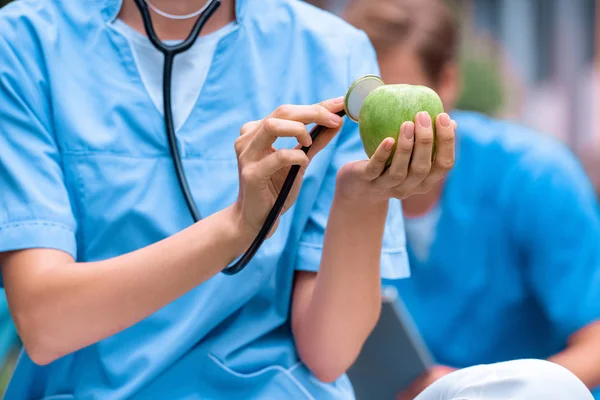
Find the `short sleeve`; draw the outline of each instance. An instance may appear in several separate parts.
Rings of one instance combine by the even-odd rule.
[[[534,294],[551,322],[565,340],[578,330],[600,318],[600,223],[599,212],[593,189],[582,168],[567,150],[561,149],[548,160],[523,160],[527,164],[520,169],[530,172],[519,182],[519,200],[516,217],[518,238],[528,265],[526,275]]]
[[[52,127],[51,110],[43,57],[36,40],[23,26],[0,19],[0,252],[33,248],[49,248],[62,250],[76,257],[75,223],[63,175],[60,151]]]
[[[321,188],[307,224],[301,236],[296,264],[296,270],[309,271],[315,272],[319,269],[326,226],[334,195],[337,172],[341,167],[349,162],[365,159],[367,156],[362,145],[357,124],[347,119],[337,140],[335,149],[323,181]],[[390,201],[388,217],[386,222],[381,260],[381,269],[382,277],[388,279],[406,278],[409,274],[409,268],[403,219],[400,201],[394,199]],[[380,74],[375,53],[369,41],[364,33],[360,32],[360,36],[355,48],[350,57],[348,87],[355,79],[367,74]]]

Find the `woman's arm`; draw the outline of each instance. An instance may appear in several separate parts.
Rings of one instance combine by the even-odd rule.
[[[388,207],[386,202],[375,208],[367,209],[335,198],[328,221],[320,270],[318,274],[311,272],[297,272],[294,290],[292,324],[300,356],[320,381],[329,382],[334,381],[352,364],[364,342],[377,322],[381,305],[380,257],[384,228]]]
[[[45,364],[125,329],[148,316],[197,286],[224,268],[238,256],[252,240],[252,232],[237,222],[234,210],[230,207],[205,219],[177,234],[140,250],[118,257],[104,261],[77,264],[69,254],[60,251],[45,249],[24,250],[5,254],[0,260],[5,287],[14,320],[29,355],[37,364]]]
[[[600,386],[600,322],[595,322],[581,329],[571,336],[566,349],[552,357],[548,360],[563,366],[572,372],[591,390]]]
[[[392,138],[386,139],[369,161],[347,164],[338,174],[336,191],[327,225],[320,269],[318,273],[298,272],[293,293],[292,327],[300,357],[319,379],[326,382],[334,381],[352,365],[379,317],[381,302],[380,258],[385,222],[390,198],[404,198],[417,192],[426,191],[447,173],[454,161],[454,132],[456,126],[446,113],[438,117],[437,134],[437,157],[431,165],[433,136],[429,115],[425,113],[416,127],[410,122],[403,125],[392,165],[383,173],[394,142]]]
[[[134,252],[104,261],[84,263],[75,263],[72,257],[61,251],[42,249],[21,250],[0,255],[2,274],[11,312],[28,354],[35,363],[44,364],[99,341],[125,329],[147,317],[191,290],[217,273],[237,258],[249,245],[262,225],[291,166],[301,165],[301,172],[288,198],[286,208],[295,201],[301,182],[301,177],[311,158],[331,140],[341,125],[341,118],[334,114],[343,107],[343,102],[338,99],[311,106],[283,106],[264,120],[252,122],[245,125],[235,146],[240,174],[240,186],[238,199],[234,205],[203,220],[173,236]],[[311,145],[311,139],[304,125],[315,123],[331,128],[318,138],[308,155],[300,149],[301,145]],[[295,149],[273,150],[272,145],[278,137],[296,137],[301,144]]]

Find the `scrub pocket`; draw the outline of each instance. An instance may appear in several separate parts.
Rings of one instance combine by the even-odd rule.
[[[295,366],[289,369],[284,368],[276,365],[270,366],[253,373],[240,373],[235,371],[228,367],[213,355],[209,354],[209,358],[213,363],[212,367],[208,367],[206,372],[210,376],[210,380],[214,386],[220,388],[219,393],[220,398],[236,398],[241,399],[246,398],[270,400],[288,399],[301,400],[315,400],[308,390],[295,378],[291,371]]]
[[[73,399],[75,398],[74,395],[66,394],[62,394],[58,395],[54,395],[47,397],[42,398],[41,400],[62,400]]]
[[[270,366],[252,373],[241,373],[233,370],[212,354],[208,354],[214,365],[208,368],[211,372],[210,380],[215,379],[215,387],[228,388],[231,392],[220,392],[220,398],[244,398],[281,400],[279,399],[312,400],[328,399],[343,400],[354,400],[355,398],[351,383],[345,374],[333,383],[324,383],[317,380],[303,363],[299,362],[287,368],[277,365]]]

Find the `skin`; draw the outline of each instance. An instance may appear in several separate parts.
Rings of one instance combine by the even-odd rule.
[[[302,165],[302,173],[315,155],[331,140],[341,127],[342,120],[333,114],[343,108],[343,99],[339,98],[310,106],[287,105],[280,107],[265,119],[246,123],[235,145],[240,179],[239,196],[235,204],[166,239],[128,254],[98,262],[79,263],[60,251],[41,249],[23,250],[0,255],[0,263],[11,312],[27,352],[34,362],[43,365],[106,338],[131,326],[188,292],[219,272],[244,252],[260,228],[277,195],[291,165]],[[385,140],[371,159],[346,164],[338,173],[335,195],[326,232],[320,273],[296,272],[292,303],[292,325],[298,351],[303,361],[321,381],[331,382],[345,372],[354,361],[379,317],[380,307],[380,254],[388,200],[427,190],[444,177],[454,162],[454,124],[446,113],[437,117],[438,155],[435,163],[431,163],[432,123],[428,118],[418,118],[421,123],[403,125],[393,165],[384,172],[384,166],[394,144],[393,138]],[[167,20],[153,13],[157,34],[164,39],[184,39],[192,22]],[[178,0],[154,0],[155,5],[167,11],[182,14],[197,10],[204,1]],[[224,0],[219,12],[208,25],[205,33],[216,30],[234,19],[234,0]],[[143,34],[140,18],[132,0],[125,0],[120,15],[122,19]],[[315,122],[331,128],[320,136],[307,157],[299,147],[311,143],[305,125]],[[272,145],[278,137],[296,137],[299,143],[295,149],[274,151]],[[287,204],[288,208],[296,200],[301,183],[299,178]]]
[[[436,81],[425,75],[417,50],[408,46],[382,52],[378,55],[383,80],[388,84],[399,83],[405,83],[428,86],[437,91],[443,101],[445,110],[453,109],[460,89],[459,72],[456,64],[451,62],[444,66],[440,75]],[[591,389],[600,385],[600,336],[600,323],[596,322],[585,327],[572,335],[565,350],[548,359],[565,367],[570,370]],[[440,199],[444,184],[444,179],[439,179],[427,193],[414,195],[403,200],[403,211],[406,217],[422,216],[435,207]],[[428,386],[443,376],[456,370],[446,366],[439,366],[434,368],[427,374],[417,379],[407,391],[399,395],[399,400],[411,400]]]

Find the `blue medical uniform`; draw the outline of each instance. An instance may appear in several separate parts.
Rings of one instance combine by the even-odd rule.
[[[438,363],[456,368],[520,358],[547,358],[564,349],[569,337],[578,330],[600,318],[600,221],[593,189],[576,159],[561,145],[554,140],[512,123],[496,121],[475,113],[457,112],[452,116],[458,123],[455,167],[450,173],[441,198],[441,213],[427,261],[414,256],[410,235],[407,242],[411,267],[411,279],[394,283]]]
[[[126,38],[110,27],[120,8],[119,0],[20,0],[0,11],[0,251],[29,248],[63,249],[82,262],[104,260],[150,245],[193,224],[174,173],[160,112],[154,106],[141,81]],[[320,383],[299,360],[288,321],[294,271],[318,271],[326,223],[333,196],[337,169],[348,162],[365,158],[356,125],[348,121],[339,136],[315,158],[307,172],[299,199],[281,220],[277,231],[243,272],[234,276],[218,275],[131,328],[45,366],[37,366],[23,353],[7,393],[7,399],[323,399],[353,398],[351,387],[346,376],[331,384]],[[375,54],[366,36],[333,16],[297,0],[237,0],[235,28],[219,41],[206,81],[194,109],[177,134],[185,168],[199,212],[206,217],[235,202],[238,188],[238,173],[233,144],[243,123],[264,117],[281,104],[310,104],[344,94],[351,82],[360,75],[378,73]],[[382,272],[389,277],[407,276],[408,268],[400,204],[392,200],[382,255]],[[281,140],[278,147],[293,147],[293,140]]]
[[[6,296],[4,290],[0,290],[0,367],[6,363],[7,359],[11,352],[17,349],[20,344],[20,340],[17,333],[16,328],[11,316]]]

